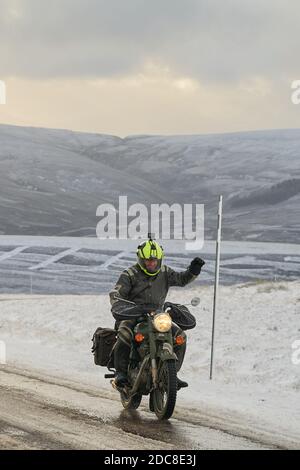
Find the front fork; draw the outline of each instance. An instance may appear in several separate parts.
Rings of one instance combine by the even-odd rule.
[[[157,359],[158,355],[157,340],[157,332],[154,328],[151,316],[149,315],[148,319],[149,335],[150,354],[151,366],[151,370],[153,383],[153,387],[155,390],[158,386],[158,372]],[[173,346],[172,333],[171,329],[168,333],[164,333],[161,339],[162,343],[167,343],[168,346],[172,345],[172,346],[167,348],[167,352],[163,346],[162,348],[162,352],[159,357],[163,360],[172,359],[177,359],[177,357],[173,351]]]
[[[156,356],[157,348],[155,338],[155,333],[154,331],[152,319],[150,315],[149,314],[148,319],[149,342],[150,350],[151,370],[152,375],[153,387],[156,389],[158,385],[157,381],[158,379],[158,373]]]
[[[158,375],[157,362],[155,358],[151,359],[151,367],[152,375],[153,385],[156,390],[158,384],[157,383]]]

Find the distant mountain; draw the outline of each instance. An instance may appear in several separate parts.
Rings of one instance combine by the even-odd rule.
[[[205,203],[205,236],[212,239],[215,235],[217,201],[219,193],[224,195],[224,210],[223,235],[225,239],[294,242],[299,242],[300,228],[300,129],[264,131],[210,135],[172,136],[129,136],[125,138],[98,134],[91,134],[67,131],[0,125],[0,234],[94,236],[97,222],[96,209],[99,204],[105,202],[117,204],[119,195],[127,195],[129,204],[137,202],[149,203]]]

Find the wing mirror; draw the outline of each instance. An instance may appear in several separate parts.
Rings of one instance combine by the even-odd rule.
[[[198,297],[194,297],[193,299],[192,297],[191,304],[194,308],[195,307],[199,305],[200,303],[200,298]]]

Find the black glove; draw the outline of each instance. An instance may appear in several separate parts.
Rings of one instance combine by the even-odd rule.
[[[199,275],[203,266],[205,265],[205,261],[198,257],[197,257],[193,259],[189,267],[189,271],[194,275]]]

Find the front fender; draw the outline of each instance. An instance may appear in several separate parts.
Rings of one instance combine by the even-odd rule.
[[[171,344],[167,342],[163,342],[157,353],[157,356],[162,360],[160,361],[173,360],[178,360],[177,356],[175,353]]]

